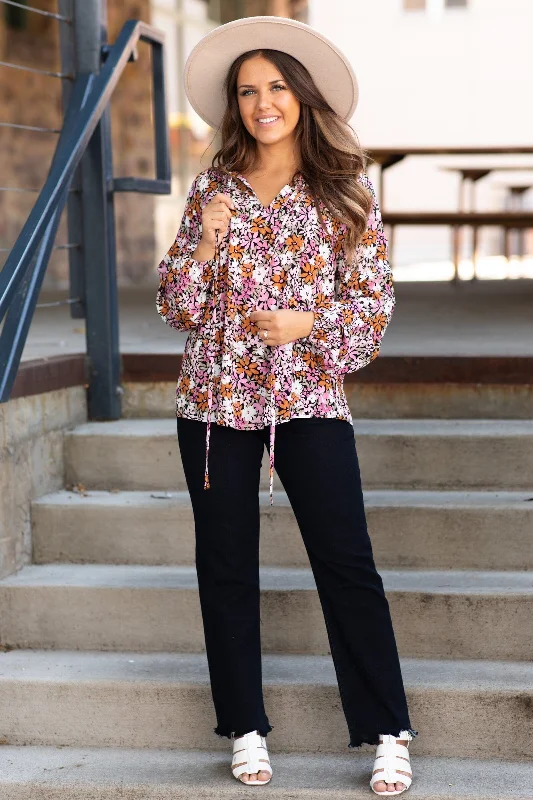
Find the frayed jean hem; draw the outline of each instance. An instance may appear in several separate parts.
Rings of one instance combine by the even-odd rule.
[[[225,737],[230,739],[237,738],[244,735],[252,730],[257,730],[260,736],[266,737],[271,730],[273,730],[273,726],[269,725],[267,727],[259,728],[249,728],[245,730],[244,729],[240,730],[230,731],[220,726],[214,727],[214,733],[221,738]]]
[[[376,745],[380,744],[379,735],[391,735],[396,738],[400,738],[400,733],[406,733],[409,735],[406,737],[409,741],[418,735],[418,732],[410,728],[401,728],[401,727],[394,730],[380,730],[379,733],[370,733],[352,734],[348,746],[351,749],[361,747],[363,744]]]

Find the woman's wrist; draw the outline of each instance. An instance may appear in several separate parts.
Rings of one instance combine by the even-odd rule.
[[[204,241],[200,241],[192,255],[192,258],[199,261],[207,261],[213,259],[215,255],[215,248]]]

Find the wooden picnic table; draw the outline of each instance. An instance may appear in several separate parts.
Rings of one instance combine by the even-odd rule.
[[[475,189],[477,182],[494,172],[525,172],[533,170],[533,165],[506,165],[486,166],[477,165],[468,167],[462,166],[440,166],[442,171],[457,172],[461,177],[458,201],[458,211],[476,211],[476,200]],[[461,225],[455,225],[452,230],[452,242],[454,269],[457,273],[461,247]],[[475,278],[478,260],[479,230],[478,225],[469,225],[472,230],[472,252],[473,274]],[[518,186],[512,185],[507,187],[512,200],[519,199],[531,188],[531,184]],[[504,251],[506,259],[510,259],[511,251],[511,226],[504,226]],[[518,234],[518,249],[520,257],[524,255],[525,247],[525,227],[520,227]],[[466,187],[468,182],[470,186],[469,208],[467,208],[466,197]],[[513,210],[522,211],[522,206],[520,201],[517,205],[513,203]]]
[[[383,209],[385,205],[384,194],[384,172],[391,167],[409,156],[430,156],[453,155],[461,156],[470,155],[533,155],[533,146],[529,145],[502,147],[498,146],[482,147],[405,147],[383,148],[366,148],[370,160],[379,165],[380,169],[379,181],[380,203]]]
[[[459,241],[459,227],[466,224],[473,226],[475,258],[477,258],[477,241],[478,227],[482,225],[495,225],[503,227],[505,231],[505,249],[508,257],[510,229],[514,228],[525,229],[533,226],[533,213],[520,211],[494,212],[485,212],[465,211],[460,207],[459,212],[386,212],[385,204],[384,172],[409,156],[430,156],[453,155],[461,156],[526,155],[533,155],[533,145],[520,146],[446,147],[416,147],[366,148],[370,161],[379,165],[379,200],[384,224],[389,225],[389,249],[392,256],[394,232],[395,225],[447,225],[454,229],[454,280],[458,281]],[[465,180],[471,180],[473,184],[494,170],[506,170],[505,165],[490,167],[472,165],[468,167],[448,167],[463,172],[462,191]],[[511,170],[527,170],[533,168],[528,166],[521,167],[510,165]]]

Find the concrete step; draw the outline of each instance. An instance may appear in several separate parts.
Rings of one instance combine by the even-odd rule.
[[[116,747],[179,748],[228,751],[229,740],[212,733],[216,724],[205,655],[155,653],[151,654],[16,650],[0,654],[0,732],[7,745],[67,745],[79,747]],[[403,660],[402,667],[412,726],[420,733],[413,743],[418,754],[439,757],[493,758],[530,761],[533,732],[533,664],[521,662]],[[270,735],[273,747],[281,752],[330,753],[346,752],[349,739],[332,661],[329,656],[265,655],[262,662],[265,705],[273,730]]]
[[[533,421],[503,420],[354,420],[354,429],[365,489],[485,489],[532,490],[533,460]],[[186,489],[178,449],[176,419],[123,419],[113,422],[89,423],[79,426],[65,436],[66,482],[96,489],[162,490]],[[263,455],[262,488],[268,487],[267,457]]]
[[[55,800],[209,800],[215,797],[249,797],[250,788],[238,784],[229,772],[231,746],[228,742],[227,752],[209,752],[155,749],[102,748],[2,747],[3,765],[0,775],[0,795],[7,800],[28,800],[39,797]],[[427,800],[533,800],[532,763],[418,756],[415,740],[409,745],[414,779],[408,796]],[[301,798],[307,800],[366,800],[370,796],[369,781],[373,765],[373,753],[356,756],[349,754],[285,754],[276,752],[274,731],[267,740],[274,775],[268,787],[269,797],[284,800]]]
[[[26,567],[17,574],[0,581],[0,643],[13,647],[196,652],[205,649],[195,567],[52,564]],[[533,659],[533,637],[529,634],[533,617],[533,576],[532,572],[418,571],[382,571],[400,653],[404,656],[510,660]],[[329,654],[329,647],[322,611],[311,569],[266,567],[261,570],[262,644],[265,652]],[[354,618],[354,635],[357,635],[357,622]]]
[[[533,492],[460,492],[390,491],[368,490],[365,494],[365,508],[376,561],[379,568],[464,569],[533,569]],[[54,562],[166,565],[194,563],[194,521],[188,492],[111,492],[89,490],[85,493],[63,491],[47,495],[32,504],[33,561],[40,564]],[[308,559],[296,521],[285,491],[276,491],[272,507],[267,492],[260,492],[261,516],[260,557],[264,566],[306,567]]]

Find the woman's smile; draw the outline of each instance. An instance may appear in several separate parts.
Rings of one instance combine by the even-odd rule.
[[[256,121],[263,126],[272,126],[282,118],[279,116],[269,116],[271,117],[266,117],[258,118]]]

